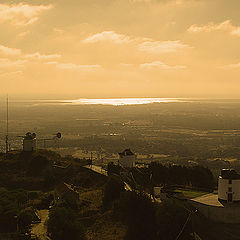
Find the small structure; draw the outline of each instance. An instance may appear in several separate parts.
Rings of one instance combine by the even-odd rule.
[[[23,138],[23,151],[32,152],[30,151],[35,151],[37,146],[36,141],[36,134],[34,133],[28,132]]]
[[[167,193],[168,192],[164,191],[163,187],[160,187],[156,186],[156,188],[155,186],[153,190],[154,192],[154,197],[155,197],[161,200],[166,200],[168,198]]]
[[[121,153],[119,153],[119,165],[123,167],[124,168],[130,168],[135,167],[136,156],[130,149],[126,149]]]
[[[235,170],[231,169],[222,169],[221,174],[218,179],[218,200],[224,205],[230,205],[234,203],[240,203],[240,176]]]

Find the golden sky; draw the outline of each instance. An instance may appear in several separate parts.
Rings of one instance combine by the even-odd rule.
[[[209,97],[240,98],[240,1],[235,0],[89,0],[31,0],[26,1],[0,1],[0,79],[1,87],[0,94],[8,94],[13,96],[58,98],[103,97]]]

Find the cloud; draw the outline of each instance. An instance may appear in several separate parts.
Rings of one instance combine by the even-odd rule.
[[[62,34],[64,33],[64,30],[59,28],[54,28],[53,31],[54,32],[61,35]]]
[[[146,41],[142,43],[141,42],[138,46],[138,50],[150,53],[169,53],[176,52],[176,51],[188,48],[190,48],[191,47],[187,45],[182,43],[178,40],[176,41]]]
[[[240,61],[239,63],[231,64],[219,67],[226,70],[233,69],[240,69]]]
[[[99,69],[101,66],[97,64],[95,65],[82,65],[71,63],[66,63],[52,62],[48,62],[45,64],[52,65],[56,65],[57,68],[65,70],[72,70],[89,71],[93,71]]]
[[[186,44],[185,44],[178,40],[172,41],[154,41],[154,40],[150,38],[138,37],[130,37],[126,35],[122,34],[115,33],[114,31],[103,31],[105,32],[98,33],[90,36],[82,41],[82,42],[87,43],[94,43],[107,41],[112,42],[117,44],[128,43],[132,43],[136,45],[138,50],[143,51],[149,53],[167,53],[176,52],[183,49],[190,48],[192,48]]]
[[[25,31],[20,33],[16,36],[19,38],[23,38],[29,34],[30,34],[30,31]]]
[[[128,36],[121,34],[116,33],[113,31],[103,31],[103,32],[95,34],[86,38],[86,39],[82,41],[85,43],[94,43],[104,41],[110,41],[118,44],[121,43],[127,43],[131,40],[130,39]]]
[[[120,63],[119,66],[122,67],[130,67],[134,66],[134,64],[128,63]]]
[[[157,3],[164,4],[172,6],[184,5],[189,3],[196,2],[193,0],[129,0],[130,3]]]
[[[25,66],[23,65],[28,61],[24,60],[12,60],[5,58],[0,58],[0,68],[5,68],[18,67],[16,68],[21,67]]]
[[[6,55],[19,55],[21,54],[21,50],[19,49],[11,48],[1,45],[0,46],[0,52],[1,52]]]
[[[59,54],[41,54],[38,52],[33,53],[29,54],[23,54],[21,49],[11,48],[6,46],[0,45],[0,52],[1,52],[6,55],[11,56],[21,55],[20,57],[27,59],[44,60],[48,60],[52,59],[61,58],[61,55]]]
[[[186,69],[186,66],[181,65],[177,65],[171,66],[164,63],[160,61],[153,61],[155,62],[147,63],[140,64],[140,68],[149,69],[155,69],[153,68],[162,69],[168,70],[181,69]]]
[[[6,72],[0,74],[0,76],[6,76],[19,75],[23,73],[23,71],[19,70],[18,71]]]
[[[53,6],[54,5],[31,5],[23,3],[18,3],[20,4],[0,4],[0,22],[9,22],[14,25],[17,25],[22,26],[31,24],[37,21],[38,20],[38,16],[44,11],[50,10]]]
[[[5,55],[9,58],[0,58],[0,68],[19,67],[24,67],[25,63],[29,63],[39,61],[48,61],[61,58],[61,55],[59,54],[42,54],[38,52],[33,53],[29,54],[23,53],[21,49],[11,48],[6,46],[0,45],[0,53],[3,55]]]
[[[199,26],[194,24],[195,25],[190,26],[187,31],[191,33],[207,32],[220,31],[218,30],[225,31],[226,31],[232,34],[233,35],[240,36],[240,27],[236,26],[234,26],[231,22],[231,20],[227,20],[223,22],[218,24],[215,24],[211,22],[206,25]]]
[[[142,3],[140,2],[147,3],[152,2],[152,0],[129,0],[130,3]]]
[[[24,57],[28,59],[44,60],[48,60],[53,59],[61,58],[61,55],[59,54],[51,54],[47,55],[41,54],[38,52],[31,54],[26,54]]]

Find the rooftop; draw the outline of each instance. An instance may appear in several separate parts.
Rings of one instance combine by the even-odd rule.
[[[118,154],[121,156],[130,156],[135,154],[129,149],[126,149],[121,153]]]
[[[26,134],[24,137],[25,140],[32,140],[36,138],[36,134],[34,133],[29,132],[27,133]]]
[[[240,175],[233,169],[222,169],[221,172],[221,177],[224,179],[240,179]]]
[[[211,194],[207,194],[196,198],[191,199],[192,201],[207,205],[214,206],[223,207],[223,206],[218,200],[218,196],[217,194],[209,193]]]

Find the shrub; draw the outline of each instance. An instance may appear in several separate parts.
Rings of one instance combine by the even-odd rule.
[[[150,239],[155,239],[156,232],[155,215],[155,210],[154,205],[149,197],[144,194],[139,194],[135,192],[122,192],[118,204],[115,204],[115,212],[117,211],[120,217],[125,223],[128,227],[126,238],[130,240],[133,239],[143,240],[147,239],[152,240]]]
[[[112,204],[114,200],[119,199],[120,195],[121,192],[124,191],[124,184],[121,179],[117,176],[110,176],[106,184],[105,185],[104,189],[103,204],[104,209],[111,208]]]
[[[31,208],[28,208],[21,210],[18,217],[18,221],[20,228],[24,229],[25,228],[29,226],[34,218],[35,214],[34,210]]]
[[[76,213],[70,208],[67,208],[63,206],[55,206],[50,212],[49,219],[47,227],[52,239],[55,240],[67,240],[72,239],[76,240],[81,239],[85,239],[83,228],[81,224],[78,220]]]

